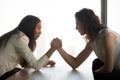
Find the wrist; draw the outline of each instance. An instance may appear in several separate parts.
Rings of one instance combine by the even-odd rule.
[[[57,49],[54,47],[49,48],[54,51]]]
[[[58,51],[63,50],[62,46],[61,48],[57,49]]]

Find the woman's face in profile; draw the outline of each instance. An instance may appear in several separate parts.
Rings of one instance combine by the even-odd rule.
[[[81,22],[77,19],[76,20],[76,30],[78,30],[78,32],[82,35],[86,34],[85,33],[84,27],[83,26]]]
[[[34,33],[34,38],[37,39],[38,39],[39,35],[40,37],[41,31],[41,22],[37,23]]]

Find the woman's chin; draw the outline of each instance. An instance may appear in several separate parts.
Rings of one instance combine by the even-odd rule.
[[[40,36],[38,36],[34,38],[37,40]]]

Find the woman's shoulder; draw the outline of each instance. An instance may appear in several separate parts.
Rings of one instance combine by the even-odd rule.
[[[106,35],[107,34],[114,34],[116,33],[112,30],[108,28],[103,28],[105,29],[101,29],[99,32],[99,36],[101,37]]]
[[[29,39],[22,31],[18,31],[18,32],[11,36],[11,40],[16,40],[17,42],[18,39],[22,39],[26,41],[28,43],[29,43]]]
[[[106,28],[106,29],[101,30],[99,33],[99,34],[98,38],[101,39],[99,38],[103,39],[107,36],[111,36],[110,35],[116,38],[117,41],[119,39],[120,41],[120,34],[117,32],[111,29]]]
[[[99,33],[100,34],[104,34],[110,31],[110,29],[106,28],[104,28],[100,30]]]
[[[18,34],[19,35],[21,39],[23,39],[28,42],[29,42],[29,38],[21,31],[19,31]]]

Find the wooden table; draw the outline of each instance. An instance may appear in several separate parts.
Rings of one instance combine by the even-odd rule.
[[[35,69],[32,68],[26,68],[18,72],[6,80],[40,80],[41,77],[42,77],[42,75],[40,71],[36,71]],[[38,79],[39,78],[39,79]]]
[[[85,70],[85,67],[81,67],[76,70],[72,70],[70,67],[66,66],[57,66],[53,67],[50,67],[52,68],[48,67],[43,68],[39,71],[34,70],[36,69],[30,68],[26,68],[18,72],[12,76],[7,79],[8,80],[93,80],[93,77],[91,73],[90,69],[86,68]]]

